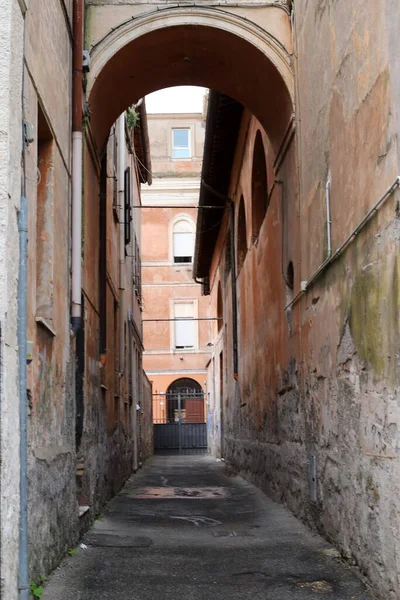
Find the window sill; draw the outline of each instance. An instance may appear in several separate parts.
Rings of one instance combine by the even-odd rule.
[[[90,507],[86,505],[82,505],[80,506],[79,507],[79,518],[81,518],[90,511]]]
[[[47,330],[47,332],[51,334],[54,337],[56,337],[56,333],[47,320],[46,320],[42,317],[36,317],[35,319],[36,323],[42,327]]]

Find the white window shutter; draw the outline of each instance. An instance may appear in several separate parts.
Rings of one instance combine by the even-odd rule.
[[[195,347],[195,320],[188,320],[194,318],[194,306],[192,302],[190,303],[176,303],[174,306],[174,314],[175,318],[185,318],[185,320],[180,321],[178,320],[174,322],[175,328],[175,347],[180,348],[191,348]]]
[[[193,238],[193,234],[191,233],[178,232],[174,232],[174,256],[180,257],[193,256],[193,245],[194,247]]]
[[[173,253],[174,257],[179,257],[181,258],[188,257],[192,258],[194,249],[194,234],[192,226],[188,221],[182,220],[175,223],[173,230]]]

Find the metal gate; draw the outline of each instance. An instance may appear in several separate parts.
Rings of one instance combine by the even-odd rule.
[[[207,431],[204,394],[190,390],[177,393],[153,394],[154,451],[169,451],[182,452],[186,454],[193,452],[198,453],[207,451]]]

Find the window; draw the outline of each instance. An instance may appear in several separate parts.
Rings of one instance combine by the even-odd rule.
[[[172,158],[190,158],[191,154],[190,149],[190,129],[172,129]]]
[[[175,349],[191,349],[196,347],[196,331],[195,327],[196,321],[194,321],[194,302],[175,302],[174,305],[174,330],[174,345]]]
[[[254,146],[252,176],[252,228],[253,240],[258,236],[265,215],[267,210],[269,201],[268,194],[266,159],[262,137],[260,130],[258,130],[257,133]]]
[[[188,220],[178,220],[173,227],[173,263],[191,263],[192,261],[194,246],[194,235],[193,226]]]
[[[125,245],[130,244],[131,240],[131,227],[132,215],[131,206],[132,202],[131,197],[131,185],[130,166],[125,170],[124,177],[124,229]]]

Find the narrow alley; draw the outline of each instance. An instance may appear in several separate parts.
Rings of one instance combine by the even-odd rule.
[[[261,491],[237,476],[233,476],[223,462],[207,456],[181,456],[155,455],[137,475],[129,480],[123,489],[109,504],[105,512],[82,540],[87,547],[71,551],[46,586],[42,600],[132,600],[174,600],[179,597],[194,600],[314,600],[327,597],[331,600],[367,600],[373,598],[352,570],[338,559],[338,554],[327,542],[304,526],[284,508],[268,499]]]
[[[298,600],[325,597],[333,600],[400,599],[400,0],[0,0],[0,600],[199,600]]]

